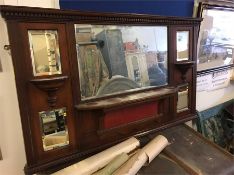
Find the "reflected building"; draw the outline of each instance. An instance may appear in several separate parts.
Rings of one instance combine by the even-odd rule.
[[[79,62],[79,67],[80,73],[79,71],[80,81],[80,86],[82,97],[86,97],[95,96],[97,92],[100,87],[105,81],[109,79],[110,75],[107,67],[105,63],[104,64],[104,59],[99,47],[98,43],[93,41],[94,37],[94,35],[91,27],[90,27],[84,26],[86,27],[77,27],[76,30],[76,34],[77,54],[79,55],[78,64]]]
[[[167,69],[165,67],[165,57],[166,55],[161,52],[153,51],[149,51],[145,53],[147,62],[147,65],[149,77],[149,81],[151,86],[158,86],[166,84],[166,79]]]
[[[104,46],[101,48],[100,49],[105,62],[108,68],[108,69],[110,76],[111,77],[115,75],[120,75],[124,77],[127,77],[128,73],[126,64],[125,59],[123,44],[123,42],[122,33],[120,29],[104,29],[102,32],[98,33],[95,37],[100,41],[104,41]]]
[[[149,68],[153,66],[158,64],[157,52],[155,51],[149,51],[145,53],[146,57],[147,64],[147,68]]]
[[[145,86],[149,85],[149,79],[147,67],[146,56],[144,52],[141,48],[139,44],[137,39],[133,42],[128,42],[124,43],[125,55],[125,57],[127,65],[128,73],[128,77],[136,82],[141,86]]]

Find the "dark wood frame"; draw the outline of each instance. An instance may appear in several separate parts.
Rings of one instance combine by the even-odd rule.
[[[196,62],[196,46],[199,26],[201,19],[191,18],[166,17],[150,15],[108,13],[101,13],[45,9],[24,7],[4,6],[0,7],[1,14],[7,23],[12,56],[16,80],[17,91],[23,132],[27,162],[24,170],[26,174],[41,173],[50,173],[63,168],[121,141],[132,136],[141,137],[149,133],[164,129],[189,120],[196,118],[195,100],[196,98],[196,64],[190,64]],[[75,32],[74,23],[87,24],[118,24],[160,26],[160,25],[167,26],[168,32],[168,85],[166,86],[137,91],[94,99],[87,101],[81,101],[80,95],[77,56],[75,44]],[[27,32],[28,29],[54,29],[59,31],[59,43],[61,58],[62,74],[49,76],[34,77],[31,64]],[[65,147],[46,152],[42,148],[42,144],[40,132],[38,112],[60,107],[66,107],[68,115],[69,145]],[[102,125],[102,120],[114,111],[126,110],[130,107],[136,108],[147,103],[157,103],[159,112],[146,117],[145,119],[132,122],[113,128],[103,130]],[[183,61],[182,65],[177,65],[175,53],[176,49],[176,31],[186,29],[191,30],[189,45],[191,57],[189,61]],[[176,113],[176,108],[178,87],[185,83],[189,85],[189,110],[180,113]],[[128,100],[112,101],[106,106],[100,105],[104,101],[111,99],[120,99],[127,96],[130,96],[138,94],[139,98]],[[182,80],[183,69],[186,69],[186,79]],[[151,119],[156,116],[157,120],[154,124]],[[148,93],[153,93],[152,98],[144,94]],[[90,105],[93,103],[97,103],[97,105]]]
[[[2,64],[0,59],[0,72],[4,71],[2,69]]]
[[[198,7],[197,16],[202,18],[202,14],[204,9],[213,9],[223,11],[233,11],[234,13],[234,4],[233,2],[217,1],[216,3],[214,2],[200,2]],[[227,70],[228,69],[232,69],[234,67],[234,63],[227,65],[206,69],[197,72],[198,77],[200,75],[207,74],[219,71]]]
[[[0,147],[0,160],[3,160],[1,149]]]

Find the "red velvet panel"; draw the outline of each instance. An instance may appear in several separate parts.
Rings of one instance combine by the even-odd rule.
[[[151,117],[156,116],[158,113],[158,103],[156,102],[151,102],[149,103],[136,105],[128,107],[110,111],[108,111],[104,117],[103,122],[103,129],[113,128],[114,127],[136,121]]]

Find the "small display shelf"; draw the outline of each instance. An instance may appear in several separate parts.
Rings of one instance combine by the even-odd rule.
[[[39,79],[34,79],[29,81],[39,89],[43,91],[47,92],[48,96],[48,103],[50,107],[54,107],[56,105],[57,97],[56,92],[63,86],[65,82],[68,78],[68,76],[62,76],[58,77],[49,78]]]
[[[185,83],[186,81],[186,75],[189,69],[193,67],[194,66],[196,62],[194,61],[182,61],[184,62],[179,62],[175,63],[176,67],[178,68],[181,73],[181,78]]]
[[[148,102],[156,100],[160,98],[165,98],[163,97],[168,96],[174,94],[178,91],[178,89],[174,87],[167,87],[169,88],[164,88],[159,90],[155,90],[147,91],[135,94],[131,94],[121,97],[110,98],[93,102],[83,103],[80,104],[75,106],[78,110],[84,110],[103,109],[111,108],[129,105],[144,102]]]

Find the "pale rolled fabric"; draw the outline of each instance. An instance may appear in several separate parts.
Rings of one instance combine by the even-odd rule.
[[[128,153],[137,148],[140,146],[140,142],[135,138],[133,138],[133,137],[129,139],[116,145],[97,154],[81,161],[68,167],[61,170],[53,174],[54,175],[89,175],[97,171],[105,166],[114,158],[118,155],[122,153]]]
[[[129,159],[129,158],[128,154],[124,153],[121,153],[121,154],[117,156],[102,169],[97,172],[91,175],[110,175],[116,170]]]
[[[143,165],[148,164],[165,148],[168,144],[168,140],[164,136],[160,135],[156,137],[151,141],[144,147],[141,149],[132,157],[122,166],[117,170],[114,173],[114,175],[135,175],[140,169]]]

